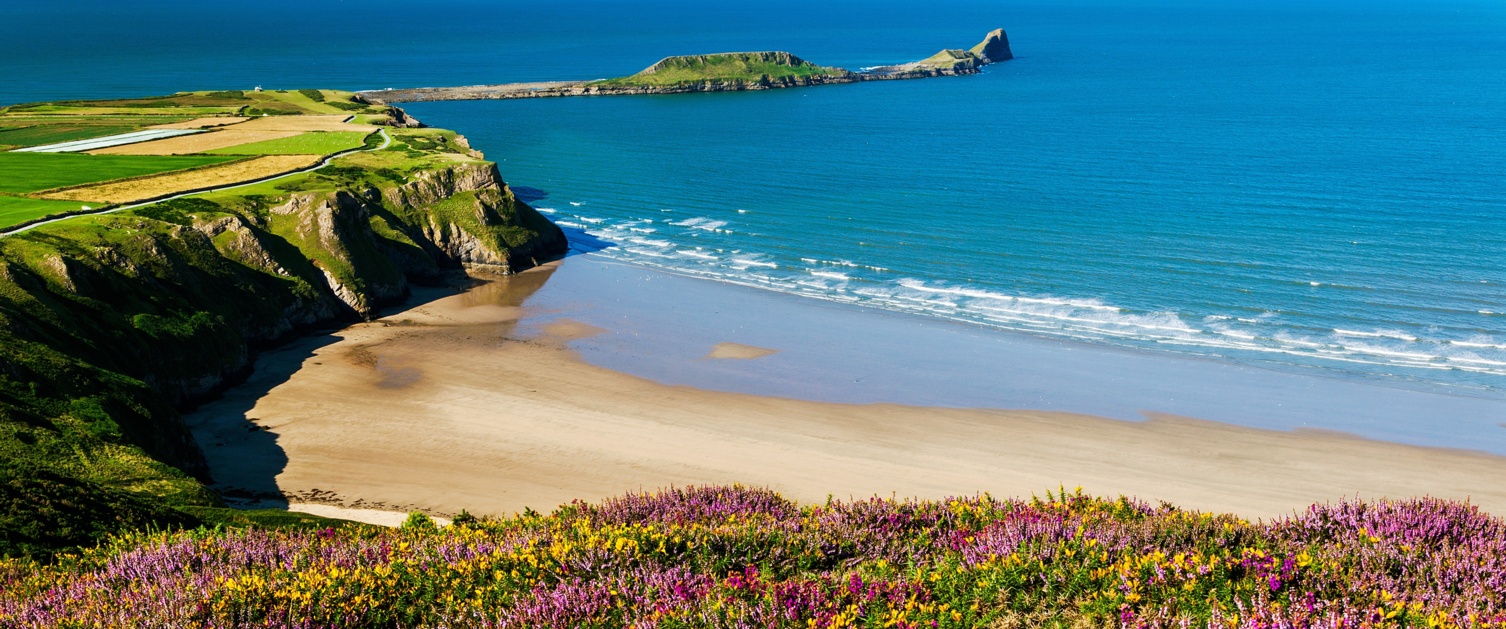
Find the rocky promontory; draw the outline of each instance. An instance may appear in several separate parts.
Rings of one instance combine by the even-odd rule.
[[[986,65],[1013,59],[1005,29],[996,29],[970,49],[946,49],[920,61],[869,68],[857,71],[817,65],[790,53],[779,51],[723,53],[667,57],[631,76],[591,81],[563,81],[369,91],[359,93],[369,101],[387,103],[456,100],[512,99],[580,96],[636,95],[759,90],[883,80],[894,80],[977,74]]]

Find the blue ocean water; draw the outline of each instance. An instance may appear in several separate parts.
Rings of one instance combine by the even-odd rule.
[[[562,224],[616,244],[598,255],[658,268],[789,293],[1062,338],[1501,399],[1506,397],[1506,23],[1506,6],[1497,1],[1389,2],[958,2],[939,12],[922,3],[549,3],[447,2],[420,6],[382,1],[270,3],[255,10],[184,3],[111,4],[69,2],[0,7],[0,102],[157,93],[192,88],[324,86],[370,88],[602,77],[630,73],[669,54],[782,48],[823,64],[859,67],[916,59],[945,47],[970,46],[992,27],[1007,27],[1018,58],[976,76],[737,94],[414,104],[406,109],[431,124],[460,130],[501,166],[504,176]]]

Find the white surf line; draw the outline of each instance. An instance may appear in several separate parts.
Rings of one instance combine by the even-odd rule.
[[[383,142],[380,146],[369,149],[355,149],[333,154],[323,159],[318,165],[273,176],[238,183],[230,185],[182,192],[99,211],[75,214],[39,222],[6,231],[0,231],[0,237],[5,237],[25,232],[38,227],[86,216],[97,216],[145,206],[185,197],[240,188],[316,171],[328,166],[334,159],[355,153],[381,150],[387,148],[392,141],[385,129],[378,129],[378,133],[382,136]]]
[[[52,153],[79,152],[145,142],[149,141],[205,132],[201,129],[150,129],[128,133],[80,140],[48,145],[24,148],[11,151],[17,153]]]

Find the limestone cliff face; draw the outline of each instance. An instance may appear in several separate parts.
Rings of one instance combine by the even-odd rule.
[[[386,194],[394,204],[409,210],[406,214],[418,231],[415,235],[420,242],[432,248],[441,262],[487,272],[508,274],[563,255],[568,251],[568,244],[562,231],[530,207],[519,201],[501,179],[495,164],[456,164],[421,174]]]
[[[403,300],[409,293],[409,282],[433,283],[445,268],[467,268],[505,275],[563,255],[569,248],[562,231],[514,197],[491,163],[462,163],[416,173],[407,182],[387,189],[296,194],[270,211],[269,228],[301,251],[317,274],[302,278],[323,289],[327,298],[316,307],[320,318],[327,319],[330,309],[365,319],[382,307]],[[236,231],[234,238],[225,238],[220,246],[225,255],[273,273],[293,277],[293,272],[269,255],[259,236]],[[249,229],[245,219],[222,217],[199,227],[208,233]]]
[[[388,257],[380,254],[371,224],[372,214],[366,202],[347,191],[340,190],[331,195],[295,195],[288,203],[272,209],[272,214],[288,216],[295,220],[294,232],[303,248],[317,253],[310,256],[310,261],[319,271],[325,287],[349,311],[361,317],[369,317],[381,306],[399,301],[407,296],[408,288],[404,274]]]
[[[973,47],[971,51],[984,59],[986,63],[996,63],[1012,59],[1014,59],[1007,35],[1004,29],[1000,28],[990,32],[981,43]]]

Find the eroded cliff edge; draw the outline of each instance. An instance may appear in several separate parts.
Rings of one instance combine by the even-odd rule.
[[[406,298],[412,285],[437,285],[465,272],[509,274],[564,255],[569,246],[561,229],[513,195],[495,167],[452,132],[434,129],[392,129],[392,147],[342,158],[321,171],[237,190],[172,201],[114,214],[79,217],[0,239],[0,514],[0,549],[7,553],[41,551],[87,541],[106,531],[151,523],[194,522],[193,508],[217,506],[200,452],[179,413],[247,375],[256,352],[300,334],[366,318]]]

